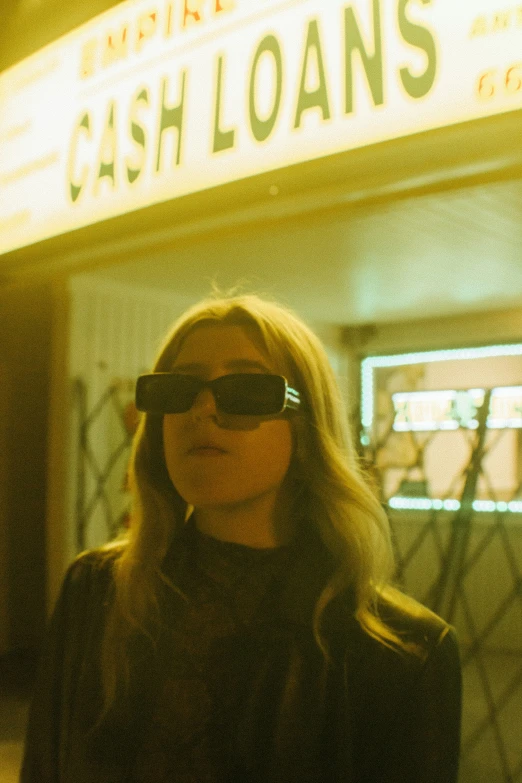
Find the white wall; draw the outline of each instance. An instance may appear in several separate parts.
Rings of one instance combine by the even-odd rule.
[[[84,488],[83,509],[93,505],[84,543],[85,548],[99,545],[107,541],[107,503],[112,517],[124,512],[128,501],[123,485],[129,450],[124,450],[109,472],[108,465],[114,451],[125,439],[125,432],[115,404],[124,406],[133,399],[136,376],[149,369],[168,329],[185,308],[186,302],[174,293],[144,289],[136,285],[104,280],[85,274],[70,279],[71,313],[69,352],[70,412],[71,418],[68,469],[68,517],[71,521],[67,534],[67,547],[69,559],[78,551],[75,528],[78,512],[78,493],[80,485]],[[83,406],[91,414],[111,385],[116,389],[115,398],[102,407],[88,428],[88,455],[81,459],[79,448],[81,420],[82,388],[84,392]],[[96,501],[97,475],[106,470],[110,478],[104,483],[107,498]],[[84,476],[83,483],[79,476],[81,470]]]

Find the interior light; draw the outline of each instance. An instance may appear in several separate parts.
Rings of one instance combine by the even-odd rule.
[[[456,499],[424,498],[410,498],[398,496],[392,496],[387,502],[390,508],[397,510],[438,510],[455,511],[459,510],[461,506],[460,501]],[[502,501],[497,502],[490,500],[475,500],[472,504],[473,511],[486,513],[501,512],[522,513],[522,501],[512,501],[508,502]]]
[[[398,392],[391,395],[395,413],[393,429],[398,432],[421,431],[454,430],[463,427],[475,429],[479,426],[475,416],[478,408],[483,405],[485,389],[471,389],[469,390],[453,390]],[[487,421],[487,427],[491,429],[522,428],[522,386],[495,387],[492,391]]]
[[[373,427],[375,402],[374,397],[374,370],[381,367],[407,366],[417,364],[446,361],[492,358],[504,356],[522,356],[522,343],[476,347],[468,348],[448,349],[366,357],[361,364],[361,415],[363,427],[368,431]]]

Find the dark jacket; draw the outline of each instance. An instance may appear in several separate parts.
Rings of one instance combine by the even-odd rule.
[[[315,601],[328,576],[331,564],[326,554],[311,550],[290,569],[272,621],[254,629],[248,638],[240,639],[249,691],[237,732],[237,769],[229,783],[457,783],[461,702],[460,661],[454,632],[442,619],[403,595],[381,600],[380,614],[406,641],[419,647],[420,654],[394,651],[365,633],[354,618],[354,604],[349,591],[335,599],[326,612],[325,629],[333,659],[327,664],[312,635],[312,614]],[[112,591],[111,562],[95,551],[82,555],[70,566],[52,619],[30,713],[21,783],[124,783],[161,683],[162,644],[155,652],[145,640],[136,639],[132,654],[131,686],[127,695],[118,699],[105,721],[93,731],[100,708],[99,648],[106,610]],[[166,609],[167,619],[174,603],[172,595]]]

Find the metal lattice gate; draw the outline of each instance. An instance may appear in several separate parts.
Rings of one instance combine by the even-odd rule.
[[[129,500],[127,489],[127,471],[132,437],[137,424],[137,414],[133,401],[135,381],[127,380],[118,380],[111,383],[101,394],[95,404],[88,408],[87,389],[82,380],[76,380],[75,385],[75,407],[77,426],[77,444],[78,451],[76,485],[76,547],[78,551],[102,544],[112,539],[128,524]]]
[[[518,481],[509,497],[499,498],[494,481],[488,473],[488,459],[508,433],[507,429],[490,430],[487,425],[492,390],[486,390],[472,431],[461,420],[457,428],[468,453],[467,459],[453,477],[443,498],[430,496],[430,477],[426,468],[426,454],[434,439],[446,437],[444,431],[416,432],[410,429],[400,435],[409,442],[403,450],[407,459],[399,460],[397,443],[389,448],[390,441],[398,437],[392,426],[398,410],[390,402],[376,429],[380,429],[380,436],[366,446],[364,456],[382,490],[382,501],[388,505],[397,565],[396,581],[408,592],[455,626],[460,640],[463,674],[463,723],[460,783],[522,783],[522,483]]]

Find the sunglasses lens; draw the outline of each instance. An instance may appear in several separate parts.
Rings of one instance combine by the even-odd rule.
[[[286,383],[283,376],[259,374],[231,374],[219,378],[208,384],[212,390],[218,409],[224,413],[240,415],[272,415],[280,413],[284,409],[286,388]],[[136,407],[141,411],[158,414],[179,413],[187,412],[193,405],[198,394],[206,384],[193,376],[170,373],[157,373],[139,376],[136,388]]]
[[[274,375],[254,374],[238,374],[221,377],[215,384],[214,390],[218,407],[225,413],[243,415],[266,415],[277,414],[283,410],[285,395],[285,381],[283,377]]]
[[[190,376],[177,375],[169,373],[161,374],[155,374],[143,375],[138,378],[136,389],[136,407],[141,411],[160,414],[185,412],[190,409],[201,387],[200,381]]]

